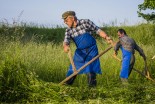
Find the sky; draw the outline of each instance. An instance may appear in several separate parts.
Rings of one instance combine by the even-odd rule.
[[[63,12],[71,10],[76,12],[76,15],[78,19],[89,19],[93,21],[96,25],[101,26],[106,25],[104,24],[111,25],[134,25],[139,23],[143,21],[143,19],[139,17],[137,13],[138,9],[138,5],[143,3],[145,1],[143,0],[0,0],[0,21],[6,21],[10,23],[13,23],[13,21],[33,24],[37,24],[47,26],[57,26],[55,25],[65,26],[62,19],[61,18]]]

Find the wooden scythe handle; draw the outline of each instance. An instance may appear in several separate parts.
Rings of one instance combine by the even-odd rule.
[[[104,54],[112,48],[112,46],[111,46],[96,56],[91,60],[87,63],[77,70],[72,74],[64,79],[64,80],[59,83],[61,86],[63,84],[71,78],[76,75],[82,70],[94,61]]]
[[[149,73],[147,69],[147,75],[146,75],[138,70],[134,68],[132,69],[135,71],[146,78],[154,82],[155,82],[155,80],[154,80],[151,78]],[[116,56],[113,55],[114,58],[121,62],[121,59],[120,59]]]
[[[70,48],[69,47],[68,57],[69,55],[70,62],[72,66],[73,70],[74,73],[76,70],[76,68],[73,60],[72,55]]]

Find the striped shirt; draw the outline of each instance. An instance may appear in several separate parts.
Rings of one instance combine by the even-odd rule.
[[[88,19],[79,19],[81,20],[77,20],[77,26],[74,28],[67,28],[65,34],[64,42],[68,44],[70,43],[71,38],[76,37],[85,33],[88,33],[93,34],[91,33],[96,32],[98,34],[100,30],[100,28],[93,23],[93,22]]]

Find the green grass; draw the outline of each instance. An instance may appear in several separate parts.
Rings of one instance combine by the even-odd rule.
[[[0,37],[1,35],[0,47],[0,97],[1,95],[0,102],[5,103],[56,103],[54,104],[63,103],[69,103],[74,104],[80,103],[89,104],[100,104],[104,103],[115,104],[125,104],[132,103],[136,104],[140,103],[144,104],[148,103],[153,104],[155,101],[155,92],[154,83],[148,80],[132,70],[131,76],[129,78],[129,86],[123,86],[120,81],[119,77],[119,73],[121,68],[121,63],[112,57],[114,52],[112,48],[100,58],[102,73],[101,75],[97,75],[97,88],[89,88],[87,85],[87,75],[78,75],[77,78],[72,86],[61,86],[57,84],[65,78],[65,76],[68,68],[70,64],[69,59],[67,54],[63,52],[62,42],[63,40],[64,28],[51,28],[23,27],[17,27],[11,28],[7,26],[5,28],[4,26],[0,28]],[[155,78],[155,60],[151,59],[154,54],[155,48],[153,40],[155,39],[154,32],[154,25],[150,24],[143,24],[138,26],[110,27],[103,28],[116,42],[117,40],[116,34],[118,28],[123,28],[127,31],[128,35],[134,38],[137,42],[143,49],[147,57],[148,68],[151,73],[152,77]],[[135,68],[142,71],[144,67],[144,62],[142,57],[137,52],[135,53],[136,59]],[[97,37],[97,44],[99,49],[99,53],[100,53],[110,46],[104,41]],[[73,54],[76,48],[74,44],[70,46]],[[117,57],[121,58],[121,52],[120,50]],[[33,34],[37,33],[37,35]]]

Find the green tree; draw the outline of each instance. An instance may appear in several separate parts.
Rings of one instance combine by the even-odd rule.
[[[154,24],[155,22],[155,12],[148,13],[144,14],[146,13],[142,13],[147,10],[152,10],[150,11],[155,10],[155,0],[144,0],[144,2],[143,3],[138,5],[139,12],[138,10],[137,12],[139,17],[140,17],[144,18],[147,22],[151,22],[151,20]]]

